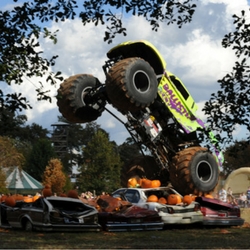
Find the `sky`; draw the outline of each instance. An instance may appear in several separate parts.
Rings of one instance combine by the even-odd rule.
[[[106,54],[112,47],[122,42],[129,40],[147,40],[153,44],[160,52],[167,63],[167,69],[179,77],[184,83],[198,105],[200,117],[205,121],[205,117],[202,111],[204,104],[210,97],[212,93],[216,92],[219,88],[218,80],[231,71],[235,61],[235,56],[232,50],[223,48],[221,42],[225,34],[226,34],[234,29],[232,15],[235,14],[240,14],[241,10],[249,10],[250,6],[249,1],[245,0],[203,0],[197,2],[197,7],[191,23],[185,25],[180,29],[175,25],[168,25],[164,21],[157,32],[152,31],[150,26],[143,18],[139,17],[127,16],[123,18],[124,25],[127,29],[127,36],[118,35],[114,40],[112,44],[108,44],[103,41],[105,26],[95,26],[91,23],[84,27],[79,19],[72,20],[68,20],[62,23],[52,23],[48,28],[59,31],[57,35],[58,41],[56,45],[49,41],[45,40],[41,40],[41,49],[48,58],[54,55],[58,55],[59,57],[53,70],[62,72],[65,78],[76,74],[83,73],[92,74],[104,83],[105,77],[102,67],[107,59]],[[42,79],[33,78],[29,79],[25,78],[23,85],[14,85],[10,87],[12,90],[20,92],[29,99],[30,104],[34,108],[24,111],[28,118],[27,124],[36,123],[49,130],[53,130],[51,125],[58,121],[57,117],[61,115],[58,110],[55,97],[60,84],[58,81],[57,86],[50,86]],[[111,140],[115,140],[118,145],[122,144],[129,135],[124,126],[106,111],[96,121],[101,127],[109,133]],[[52,103],[44,101],[37,101],[35,89],[40,87],[39,81],[42,81],[46,89],[50,89],[50,94],[52,97]],[[13,1],[8,0],[1,0],[0,6],[1,10],[9,9]],[[242,139],[246,133],[239,128],[235,133]],[[107,107],[125,122],[124,118],[109,105]],[[4,83],[0,83],[5,89]]]

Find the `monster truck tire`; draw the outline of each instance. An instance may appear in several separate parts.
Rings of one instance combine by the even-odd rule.
[[[155,179],[159,179],[161,181],[162,185],[166,185],[166,184],[159,174],[159,168],[155,160],[152,156],[137,156],[131,160],[126,164],[122,167],[121,174],[121,186],[123,187],[127,187],[128,180],[133,177],[140,178],[146,178],[151,180]],[[169,175],[165,173],[164,176],[166,177]]]
[[[173,159],[173,164],[170,168],[170,180],[174,188],[183,195],[188,194],[203,195],[209,193],[214,190],[218,182],[219,172],[218,165],[214,156],[209,152],[207,148],[197,147],[191,147],[178,152],[177,154]]]
[[[136,111],[149,105],[154,102],[157,95],[158,82],[154,71],[150,64],[144,60],[140,58],[127,58],[117,62],[109,71],[107,76],[106,85],[106,90],[109,98],[114,107],[122,111]]]
[[[102,114],[105,105],[105,101],[100,99],[101,100],[91,102],[90,100],[86,103],[85,97],[87,92],[96,87],[100,84],[99,80],[91,75],[83,74],[79,74],[70,77],[63,82],[58,90],[57,100],[57,104],[61,113],[69,122],[78,123],[84,123],[93,121],[97,119]]]

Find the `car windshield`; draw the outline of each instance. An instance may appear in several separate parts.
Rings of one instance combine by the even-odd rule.
[[[127,200],[132,203],[137,203],[139,202],[140,196],[137,190],[127,190],[125,194]]]
[[[86,206],[82,203],[78,202],[75,202],[63,200],[56,200],[50,199],[49,201],[52,205],[53,207],[65,212],[73,211],[76,212],[82,212],[92,210],[92,208],[88,206]]]

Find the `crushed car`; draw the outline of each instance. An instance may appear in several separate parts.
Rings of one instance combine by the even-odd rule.
[[[241,216],[241,212],[239,206],[235,205],[215,199],[203,197],[196,197],[196,201],[200,204],[201,208],[200,208],[203,215],[203,225],[210,226],[240,226],[244,224],[244,220]]]
[[[118,198],[118,197],[142,208],[145,208],[150,210],[157,211],[162,220],[164,225],[173,224],[186,224],[203,223],[203,215],[200,209],[199,202],[193,201],[189,204],[181,202],[183,198],[177,191],[170,187],[159,187],[157,188],[121,188],[113,192],[111,196]],[[168,199],[169,200],[173,197],[171,196],[182,197],[176,204],[166,204]],[[149,198],[154,196],[155,200],[151,199]],[[162,201],[165,198],[166,202]]]
[[[121,200],[108,195],[100,195],[95,202],[91,201],[90,204],[94,205],[99,211],[98,216],[98,220],[104,230],[110,232],[135,231],[163,230],[164,223],[161,220],[161,218],[156,211],[154,211],[134,205],[130,202]]]
[[[0,205],[0,217],[1,227],[17,228],[26,230],[27,231],[37,230],[44,231],[100,231],[102,228],[98,221],[98,211],[93,207],[77,199],[65,197],[58,197],[53,196],[49,197],[41,197],[33,202],[17,201],[13,202],[10,206],[7,202],[2,202]]]

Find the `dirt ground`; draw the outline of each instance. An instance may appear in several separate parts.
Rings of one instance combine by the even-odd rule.
[[[250,225],[250,208],[241,208],[241,217],[246,221],[244,222]]]

